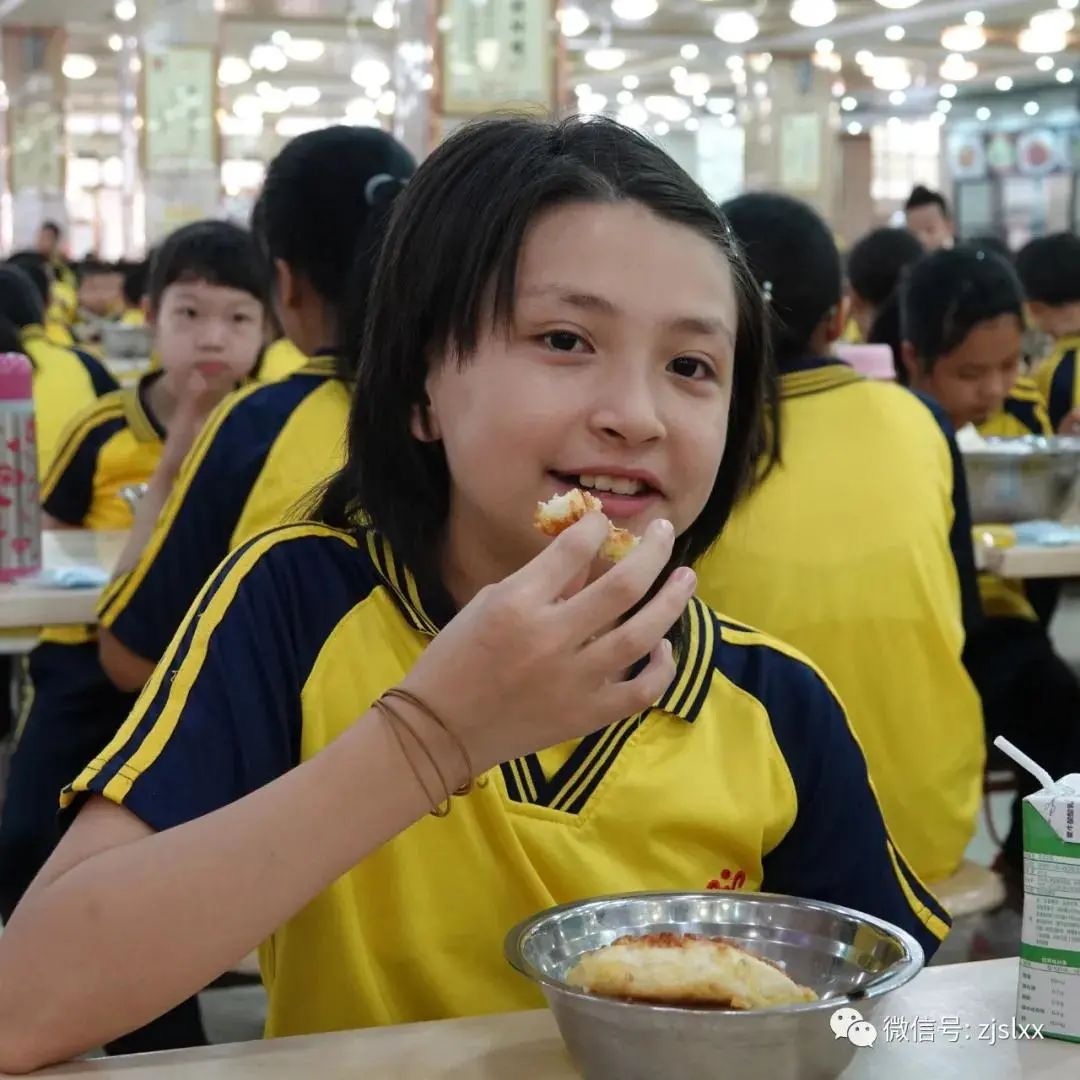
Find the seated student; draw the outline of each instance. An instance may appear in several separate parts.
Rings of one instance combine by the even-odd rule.
[[[50,299],[56,284],[52,267],[44,257],[33,251],[14,252],[7,260],[8,264],[19,267],[30,277],[46,305],[44,327],[48,340],[63,347],[73,347],[75,343],[68,321],[58,315],[59,308]]]
[[[265,350],[260,368],[260,381],[271,382],[279,381],[300,370],[309,363],[309,359],[288,337],[278,336]]]
[[[150,287],[150,312],[163,367],[133,387],[106,395],[71,421],[41,491],[47,525],[60,528],[128,529],[133,513],[124,490],[149,480],[163,456],[183,456],[209,406],[250,374],[262,346],[269,280],[268,268],[249,234],[231,224],[207,220],[177,230],[163,243]],[[12,762],[0,825],[0,917],[5,921],[58,842],[56,795],[113,736],[135,701],[116,689],[100,667],[94,631],[88,627],[48,627],[28,660],[34,695]],[[192,1003],[195,1035],[174,1016],[167,1027],[122,1040],[114,1052],[135,1052],[189,1044],[198,1039],[197,1007]]]
[[[978,618],[978,601],[964,476],[951,431],[925,403],[900,386],[866,380],[828,354],[845,317],[839,255],[826,224],[809,206],[781,194],[747,194],[721,207],[770,299],[773,347],[781,375],[780,459],[732,515],[719,540],[697,565],[701,599],[731,616],[791,642],[820,666],[839,694],[864,751],[888,827],[919,877],[934,882],[956,871],[973,831],[982,796],[984,737],[979,697],[962,663],[965,599],[969,621]]]
[[[1077,377],[1078,356],[1080,352],[1080,237],[1073,233],[1062,232],[1030,241],[1017,255],[1017,270],[1024,288],[1029,316],[1038,329],[1054,340],[1053,353],[1035,370],[1035,382],[1047,401],[1049,418],[1054,431],[1070,435],[1080,432],[1080,381]]]
[[[203,584],[230,550],[253,535],[282,522],[295,506],[339,467],[343,459],[353,360],[343,358],[346,301],[358,321],[363,316],[367,283],[391,200],[416,167],[409,153],[389,135],[375,129],[335,127],[295,138],[272,162],[252,221],[255,233],[276,270],[276,313],[289,338],[309,359],[302,371],[273,384],[246,390],[228,399],[210,420],[174,485],[172,474],[156,479],[139,509],[129,548],[119,560],[116,578],[103,596],[100,612],[102,662],[120,689],[137,690],[146,681]],[[346,291],[355,262],[356,281],[351,294]]]
[[[41,324],[45,314],[45,304],[39,291],[29,276],[16,266],[0,265],[0,316],[8,321],[17,333],[24,352],[34,364],[33,385],[40,477],[48,472],[62,430],[74,415],[92,404],[96,398],[118,389],[118,384],[98,361],[81,350],[68,349],[49,341]]]
[[[846,269],[851,318],[859,328],[862,341],[875,344],[888,344],[893,351],[898,380],[903,383],[905,379],[899,353],[900,332],[898,291],[901,276],[905,268],[923,256],[923,248],[916,238],[905,229],[878,228],[860,239],[849,252]]]
[[[115,265],[88,257],[79,267],[78,305],[82,314],[101,320],[118,318],[123,309],[122,274]]]
[[[143,261],[125,266],[122,290],[124,308],[119,320],[125,325],[142,326],[146,324],[145,304],[150,263],[149,257]]]
[[[541,996],[502,959],[502,937],[517,920],[554,903],[621,890],[704,887],[713,878],[847,904],[903,925],[932,953],[948,920],[889,839],[844,711],[819,673],[785,645],[722,619],[694,598],[692,563],[713,542],[760,450],[767,349],[762,301],[714,204],[672,160],[641,136],[601,119],[550,124],[517,117],[473,124],[455,133],[426,160],[401,197],[375,278],[349,431],[350,459],[323,494],[318,523],[279,527],[239,549],[210,580],[128,722],[63,798],[76,820],[0,939],[0,1068],[28,1069],[75,1053],[164,1009],[264,941],[270,1036],[534,1007]],[[550,543],[531,524],[537,502],[585,481],[641,543],[614,567],[596,560],[609,525],[591,513]],[[440,820],[427,812],[483,776]]]
[[[903,360],[913,386],[938,400],[956,430],[972,423],[981,431],[1023,424],[1021,418],[1010,410],[1009,394],[1020,368],[1023,304],[1022,289],[1013,269],[1000,258],[960,248],[931,255],[911,268],[902,292]],[[988,738],[1002,734],[1057,775],[1080,769],[1080,685],[1068,666],[1057,654],[1019,584],[984,574],[979,579],[986,619],[969,636],[964,658],[982,698]],[[1019,797],[1014,804],[1013,821],[1002,854],[1002,869],[1019,874],[1023,854]],[[1035,789],[1026,774],[1017,773],[1022,795]]]
[[[907,228],[918,240],[925,250],[930,252],[951,248],[955,242],[955,226],[946,201],[942,195],[920,184],[914,187],[904,207]]]

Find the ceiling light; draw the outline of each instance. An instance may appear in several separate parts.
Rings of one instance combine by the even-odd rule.
[[[309,133],[327,127],[327,122],[324,118],[295,116],[293,117],[283,117],[276,122],[275,131],[279,136],[290,138]]]
[[[114,52],[119,52],[123,46],[123,37],[119,34],[115,33],[110,35],[107,42],[109,49]]]
[[[854,111],[857,107],[857,100],[851,96],[846,96],[841,101],[841,109],[844,111]]]
[[[633,103],[634,97],[631,91],[623,89],[625,90],[620,90],[616,96],[616,100],[619,105],[629,105]]]
[[[896,106],[903,105],[906,101],[906,94],[901,90],[891,91],[888,99],[891,105]]]
[[[879,5],[890,10],[904,10],[915,6],[920,0],[876,0]]]
[[[899,117],[895,116],[890,116],[887,121],[887,126],[891,128],[895,128],[901,126],[901,121]]]
[[[861,123],[853,121],[847,125],[847,133],[854,136],[861,134],[863,130],[863,127]]]
[[[584,58],[587,65],[598,71],[613,71],[625,64],[626,55],[623,50],[609,47],[592,48],[585,52]]]
[[[1041,31],[1067,33],[1073,29],[1076,23],[1076,17],[1069,11],[1061,8],[1057,8],[1035,14],[1030,17],[1029,23],[1032,28]]]
[[[983,12],[977,10],[973,10],[966,13],[964,17],[965,24],[972,26],[982,26],[985,22],[985,16]]]
[[[977,109],[975,113],[976,119],[982,122],[988,121],[991,117],[991,111],[988,107],[982,106]]]
[[[619,110],[617,114],[617,120],[622,124],[629,127],[639,129],[645,126],[649,119],[648,114],[644,107],[638,103],[634,103]]]
[[[1041,72],[1050,72],[1055,66],[1055,60],[1050,56],[1039,56],[1035,61],[1035,67]]]
[[[619,18],[625,21],[642,21],[651,17],[656,11],[658,7],[658,0],[612,0],[611,7],[614,14]]]
[[[884,91],[905,90],[912,84],[912,75],[908,61],[901,57],[875,57],[870,64],[864,68],[864,73],[869,77],[876,88]]]
[[[627,75],[622,78],[622,86],[628,90],[633,90],[638,88],[640,84],[640,80],[638,76],[634,75]]]
[[[707,100],[706,107],[708,112],[714,115],[721,115],[732,112],[734,106],[734,99],[727,97],[711,97]]]
[[[1039,113],[1039,104],[1034,101],[1027,101],[1023,107],[1024,112],[1029,116],[1033,116]]]
[[[942,98],[951,99],[957,95],[957,88],[954,84],[948,83],[944,83],[941,87],[939,92]]]
[[[964,53],[978,50],[986,44],[986,35],[982,27],[962,24],[948,27],[942,32],[940,40],[943,48],[952,53]]]
[[[949,100],[938,100],[936,107],[937,111],[942,114],[948,113],[952,107],[952,102]]]
[[[298,62],[314,62],[318,60],[324,55],[326,46],[324,42],[318,39],[290,38],[283,50],[288,59]]]
[[[835,48],[834,42],[830,39],[826,38],[821,38],[815,44],[815,52],[823,55],[827,55],[833,52]]]
[[[232,110],[236,117],[249,120],[262,117],[264,111],[262,98],[249,93],[238,95],[234,101]]]
[[[1075,10],[1080,2],[1080,0],[1057,0],[1058,7],[1064,10]]]
[[[695,117],[690,117],[685,123],[685,129],[690,132],[695,132],[699,130],[700,126],[700,121]]]
[[[898,42],[904,39],[905,33],[905,29],[899,25],[890,25],[885,30],[885,37],[892,42]]]
[[[674,83],[680,80],[688,77],[688,71],[684,66],[678,65],[670,69],[669,74]]]
[[[995,88],[999,91],[1006,92],[1012,89],[1013,85],[1013,79],[1007,75],[1001,75],[995,81]]]
[[[705,106],[707,101],[707,96],[704,94],[695,94],[692,99],[693,103],[696,107],[701,108]]]
[[[759,74],[763,74],[769,70],[773,60],[772,54],[767,51],[762,53],[754,54],[749,57],[749,65],[752,71]]]
[[[578,110],[580,114],[588,116],[594,116],[602,113],[607,104],[607,98],[604,94],[590,92],[578,98]]]
[[[684,60],[691,61],[697,59],[700,53],[699,45],[688,43],[680,47],[680,55]]]
[[[671,123],[681,123],[691,116],[692,109],[683,99],[670,95],[650,95],[644,99],[644,105],[647,111]]]
[[[123,22],[133,21],[137,14],[137,7],[134,0],[117,0],[114,6],[114,14],[117,19]]]
[[[86,54],[76,53],[70,53],[64,56],[62,64],[62,72],[65,78],[72,80],[82,80],[92,77],[97,71],[97,64],[93,57]]]
[[[367,58],[356,62],[351,69],[351,79],[355,84],[367,87],[372,86],[381,86],[388,82],[391,74],[387,65],[382,61],[375,58]]]
[[[831,87],[831,93],[833,97],[842,98],[846,92],[846,86],[844,82],[840,80],[836,80]]]
[[[217,76],[219,83],[225,86],[239,85],[249,80],[252,74],[251,68],[247,61],[238,56],[227,55],[222,57],[219,63]]]
[[[1040,54],[1061,52],[1067,47],[1067,34],[1058,31],[1039,29],[1030,26],[1020,32],[1017,39],[1017,46],[1022,52]]]
[[[394,28],[397,22],[394,0],[378,0],[374,7],[372,14],[372,20],[377,27],[384,30],[390,30]]]
[[[874,59],[873,53],[869,50],[864,49],[856,52],[855,57],[856,64],[861,67],[865,67],[872,63]]]
[[[742,57],[738,55],[732,55],[727,58],[725,62],[728,69],[732,71],[739,70],[744,68],[744,61]]]
[[[768,85],[766,82],[759,80],[753,86],[753,92],[756,97],[762,99],[768,96]]]
[[[321,90],[315,86],[293,86],[286,89],[286,93],[292,105],[301,108],[310,107],[318,103],[321,97]]]
[[[1059,83],[1066,84],[1072,82],[1075,74],[1071,68],[1059,68],[1054,76]]]
[[[711,81],[708,75],[704,73],[691,73],[682,78],[674,80],[674,87],[676,92],[684,96],[691,97],[708,93],[711,88]]]
[[[272,43],[282,48],[290,41],[291,37],[290,33],[282,28],[273,32],[270,39]]]
[[[946,122],[946,115],[942,112],[936,112],[931,114],[930,118],[930,122],[939,126],[942,125]]]
[[[393,90],[385,90],[376,101],[376,108],[378,113],[385,116],[392,116],[396,107],[396,96]]]
[[[654,133],[659,136],[664,136],[668,134],[670,130],[669,124],[663,121],[659,121],[654,126]]]
[[[346,119],[351,123],[361,125],[369,125],[376,122],[377,111],[375,102],[365,97],[360,97],[350,100],[346,107]]]
[[[279,46],[272,44],[259,44],[252,48],[249,59],[250,66],[256,70],[264,70],[272,72],[281,72],[287,65],[287,57]]]
[[[565,7],[558,12],[557,17],[563,35],[567,37],[575,37],[584,33],[590,26],[589,16],[580,7]]]
[[[292,104],[289,94],[283,89],[271,87],[257,95],[264,113],[278,114],[286,112]]]
[[[575,85],[574,92],[576,97],[582,97],[592,93],[591,85],[587,83],[580,83]]]
[[[837,10],[835,0],[792,0],[789,11],[790,19],[799,25],[807,27],[816,27],[823,26],[831,22],[836,18]]]
[[[978,73],[978,66],[958,53],[950,53],[939,69],[939,73],[942,78],[952,82],[967,81],[975,77]]]
[[[218,126],[222,134],[226,136],[238,136],[257,137],[263,132],[263,121],[261,113],[250,117],[242,117],[219,110],[218,121]]]
[[[758,35],[759,27],[757,19],[748,11],[737,10],[723,13],[716,19],[713,29],[714,35],[721,40],[730,44],[741,44],[751,40]]]
[[[129,71],[134,74],[139,74],[142,70],[142,59],[136,55],[130,57],[128,63]]]

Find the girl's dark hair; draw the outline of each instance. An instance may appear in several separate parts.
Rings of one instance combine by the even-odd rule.
[[[124,297],[129,306],[138,307],[146,293],[149,275],[150,257],[145,260],[140,262],[127,264],[123,268],[124,275],[123,286]]]
[[[39,324],[43,321],[45,310],[45,302],[37,287],[27,273],[22,269],[9,263],[0,265],[0,313],[13,325],[20,330],[30,325]]]
[[[516,116],[474,122],[453,135],[425,161],[397,203],[376,272],[363,341],[349,343],[360,352],[346,466],[326,486],[316,515],[337,528],[356,529],[361,511],[384,536],[441,609],[428,613],[442,621],[455,609],[438,576],[437,555],[449,509],[450,479],[442,444],[418,441],[411,432],[413,414],[425,407],[425,382],[431,363],[466,363],[487,328],[507,325],[513,314],[516,270],[526,231],[537,215],[562,204],[639,202],[659,217],[691,229],[710,240],[730,263],[738,304],[738,324],[726,450],[706,507],[676,542],[672,565],[696,561],[716,539],[765,446],[763,404],[767,395],[774,399],[761,295],[718,208],[680,167],[646,138],[609,120],[572,118],[556,124]]]
[[[296,137],[272,161],[253,214],[252,229],[269,262],[280,259],[305,278],[335,311],[343,341],[322,343],[326,347],[341,348],[347,335],[359,335],[374,267],[392,201],[416,169],[414,158],[400,143],[379,129],[335,126]],[[339,375],[351,381],[356,370],[339,352]]]
[[[900,357],[901,329],[899,294],[900,283],[905,269],[923,257],[925,251],[919,241],[904,228],[878,228],[860,239],[849,252],[847,263],[847,277],[852,289],[864,300],[875,307],[875,316],[867,336],[868,343],[890,345],[898,380],[906,384],[907,376]]]
[[[913,188],[904,206],[905,212],[929,205],[938,206],[946,220],[950,217],[949,207],[944,197],[939,193],[930,189],[924,185],[919,184]]]
[[[1020,282],[1010,263],[995,255],[960,247],[931,253],[910,268],[902,285],[901,310],[903,338],[912,344],[919,362],[926,371],[931,370],[939,359],[960,346],[971,331],[979,324],[1004,315],[1013,315],[1023,324],[1023,295]]]
[[[268,265],[248,231],[228,222],[216,220],[203,220],[181,227],[169,235],[155,251],[148,275],[147,292],[151,309],[157,309],[167,288],[174,283],[199,281],[238,289],[249,293],[265,306],[269,306],[270,277]]]
[[[810,340],[824,317],[840,303],[842,287],[840,259],[836,245],[828,226],[810,206],[791,197],[770,193],[749,193],[727,202],[721,208],[742,245],[751,270],[768,297],[773,352],[780,366],[805,356],[810,350]]]
[[[51,276],[47,260],[37,252],[24,250],[12,254],[8,259],[7,263],[20,269],[30,278],[42,299],[43,304],[47,307],[50,299],[51,283]]]
[[[1028,299],[1054,306],[1080,302],[1080,238],[1074,233],[1060,232],[1031,240],[1021,249],[1016,260],[1017,271]]]

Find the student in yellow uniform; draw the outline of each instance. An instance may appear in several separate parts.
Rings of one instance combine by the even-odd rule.
[[[899,355],[900,336],[899,317],[899,285],[904,269],[921,258],[924,252],[921,244],[909,230],[897,228],[879,228],[862,237],[849,252],[846,265],[851,318],[861,332],[858,340],[875,344],[888,344],[893,352],[899,382],[903,383],[905,378]]]
[[[844,319],[840,258],[827,226],[809,206],[780,194],[747,194],[721,207],[747,254],[754,275],[771,296],[772,342],[781,377],[780,460],[733,513],[718,542],[698,564],[699,594],[711,606],[788,641],[817,663],[839,692],[863,749],[890,830],[918,875],[931,883],[955,872],[971,837],[982,796],[984,738],[980,700],[962,661],[965,622],[979,619],[965,479],[951,429],[938,410],[902,387],[866,379],[828,354]]]
[[[62,347],[49,340],[41,324],[44,314],[44,304],[38,290],[24,271],[9,265],[0,265],[0,314],[16,329],[24,351],[34,365],[33,386],[40,477],[48,472],[62,431],[73,416],[93,404],[96,398],[118,389],[118,384],[96,359],[83,351]]]
[[[318,512],[324,523],[281,526],[236,550],[207,584],[125,726],[63,797],[74,824],[0,939],[0,1068],[36,1066],[75,1053],[168,1007],[262,942],[271,1036],[534,1007],[542,996],[504,963],[501,941],[514,922],[551,904],[596,894],[651,888],[769,889],[848,904],[905,926],[931,953],[949,924],[885,831],[857,742],[827,681],[791,648],[715,614],[694,596],[693,562],[713,542],[760,450],[767,350],[762,300],[714,204],[669,157],[638,134],[601,119],[550,124],[518,117],[473,124],[455,133],[423,163],[397,206],[371,294],[346,465],[327,488]],[[616,522],[643,538],[616,566],[596,560],[609,522],[592,513],[550,542],[531,523],[537,502],[585,483]],[[428,812],[475,779],[442,818]]]
[[[1080,354],[1080,236],[1063,232],[1031,240],[1018,254],[1016,265],[1025,292],[1028,313],[1035,327],[1053,339],[1053,352],[1035,371],[1035,381],[1047,401],[1049,418],[1055,431],[1070,434],[1080,432],[1080,380],[1078,376],[1078,358]]]
[[[120,317],[120,322],[125,325],[142,326],[146,324],[145,304],[150,261],[148,259],[141,262],[128,265],[125,269],[123,283],[123,291],[124,309]]]
[[[937,399],[956,430],[972,423],[985,432],[989,423],[1021,425],[1022,421],[1009,409],[1009,393],[1028,394],[1026,386],[1013,390],[1022,358],[1023,298],[1018,278],[1009,263],[992,255],[960,248],[931,255],[912,268],[902,294],[903,359],[913,386]],[[1039,762],[1050,762],[1051,771],[1060,774],[1080,770],[1080,685],[1068,665],[1059,657],[1018,584],[980,574],[985,620],[970,634],[964,658],[982,697],[988,737],[1003,734]],[[1001,868],[1018,876],[1023,856],[1019,798],[1014,803],[1013,822],[1002,853]],[[1022,796],[1035,788],[1027,776],[1017,773]]]
[[[353,363],[339,355],[345,337],[346,301],[359,326],[371,268],[391,201],[415,167],[410,154],[390,136],[376,129],[336,127],[295,138],[270,165],[253,221],[255,234],[276,271],[276,304],[279,321],[298,350],[308,358],[301,370],[271,385],[250,388],[228,399],[210,420],[176,480],[172,474],[155,478],[137,517],[131,543],[100,606],[101,654],[106,670],[121,689],[136,690],[146,681],[200,589],[223,558],[242,541],[280,522],[339,467],[343,459]],[[346,293],[355,262],[352,293]]]
[[[71,422],[41,492],[47,525],[58,528],[127,529],[132,525],[132,510],[124,489],[147,482],[164,456],[182,456],[191,445],[195,427],[211,403],[250,375],[260,350],[266,325],[269,270],[249,233],[226,222],[204,221],[177,230],[162,245],[150,287],[149,306],[163,369],[142,379],[138,386],[108,394]],[[9,920],[16,904],[59,840],[55,796],[112,737],[135,701],[115,688],[100,666],[92,627],[47,628],[28,661],[34,697],[12,763],[0,825],[0,919]],[[124,1053],[186,1045],[203,1037],[194,1000],[185,1011],[116,1044],[113,1052]]]
[[[48,340],[56,344],[67,347],[73,347],[75,343],[69,323],[60,313],[56,305],[51,302],[50,297],[56,285],[53,275],[53,268],[43,256],[31,250],[13,253],[6,262],[11,265],[17,266],[29,275],[46,305],[44,327]]]
[[[285,378],[304,368],[311,361],[288,337],[281,336],[268,345],[263,355],[260,367],[260,381],[265,382],[275,382]]]

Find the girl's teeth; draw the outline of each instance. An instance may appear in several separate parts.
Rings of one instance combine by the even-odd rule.
[[[638,493],[645,487],[639,481],[625,477],[616,477],[603,475],[581,474],[578,479],[581,486],[594,490],[626,495],[633,495]]]

